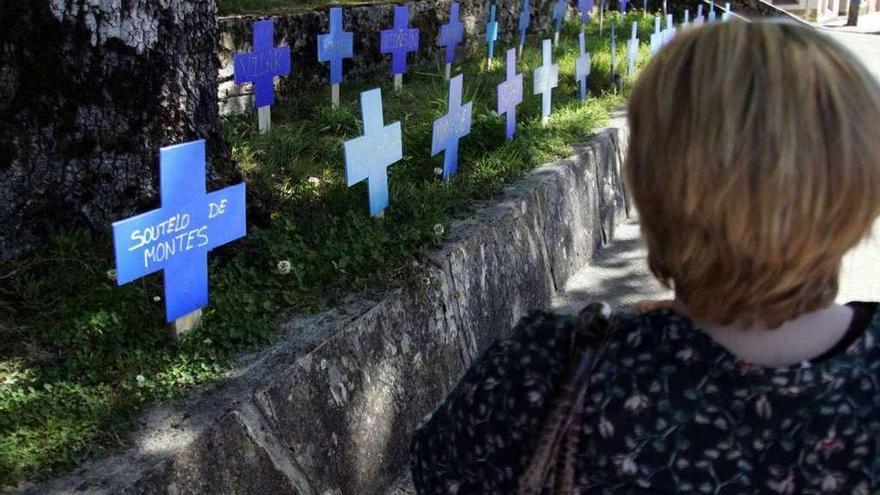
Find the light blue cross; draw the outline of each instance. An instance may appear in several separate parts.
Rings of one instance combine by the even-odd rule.
[[[586,52],[585,32],[579,32],[579,55],[575,62],[575,79],[578,84],[580,91],[580,97],[581,101],[585,101],[587,98],[587,79],[591,71],[591,63],[590,54]]]
[[[511,140],[515,134],[516,128],[516,107],[523,101],[523,74],[516,74],[516,49],[512,48],[507,50],[506,55],[506,80],[498,85],[497,104],[497,113],[500,115],[506,114],[506,139]]]
[[[498,24],[496,20],[496,5],[492,4],[490,7],[490,17],[486,27],[486,38],[488,46],[488,59],[491,60],[494,58],[494,44],[498,36]]]
[[[520,45],[524,45],[527,31],[530,25],[531,19],[530,6],[529,4],[530,0],[523,0],[523,8],[519,20],[520,41]]]
[[[594,0],[578,0],[578,8],[581,14],[581,21],[583,25],[589,22],[590,13],[594,7]]]
[[[449,23],[441,26],[439,36],[439,46],[446,47],[445,61],[450,64],[454,62],[455,56],[456,46],[463,41],[464,29],[463,25],[459,19],[459,3],[453,2],[451,6]]]
[[[557,64],[552,64],[552,47],[551,40],[545,38],[542,45],[542,57],[543,65],[535,69],[533,79],[533,95],[542,94],[542,117],[545,118],[549,117],[551,109],[551,101],[552,89],[558,86],[558,73],[559,69]]]
[[[114,248],[117,266],[117,284],[122,285],[157,271],[164,271],[166,318],[169,323],[197,310],[208,304],[208,273],[207,256],[209,251],[246,235],[246,214],[245,201],[246,187],[244,183],[207,193],[205,182],[205,141],[199,140],[160,149],[160,182],[161,208],[113,223]]]
[[[472,103],[461,104],[462,97],[463,75],[458,75],[450,80],[450,85],[448,101],[448,113],[433,122],[431,157],[444,151],[443,179],[448,181],[457,171],[459,140],[470,133],[472,116]]]
[[[731,7],[730,3],[725,3],[724,13],[723,11],[721,18],[722,21],[729,21],[731,17]]]
[[[321,62],[330,62],[331,71],[330,80],[330,84],[338,84],[342,82],[342,63],[344,58],[353,58],[353,33],[344,31],[342,24],[342,8],[330,8],[330,32],[318,36],[318,60]]]
[[[388,187],[387,168],[402,158],[402,135],[400,122],[384,125],[381,90],[378,88],[361,93],[361,101],[364,135],[344,142],[347,185],[350,187],[366,179],[368,190],[370,212],[372,216],[379,215],[388,205]]]
[[[710,2],[710,10],[708,16],[708,23],[712,23],[716,21],[716,18],[715,5],[714,0]]]
[[[650,38],[650,49],[652,56],[656,55],[663,46],[663,37],[664,35],[660,28],[661,20],[660,16],[655,16],[654,21],[654,31]]]
[[[628,42],[628,71],[627,73],[631,78],[635,72],[636,61],[639,49],[639,42],[637,30],[638,26],[637,20],[632,23],[631,33],[631,37]]]

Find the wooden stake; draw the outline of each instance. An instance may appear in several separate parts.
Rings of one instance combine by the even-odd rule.
[[[451,72],[451,65],[450,63],[446,63],[445,66],[445,80],[449,81],[450,80]]]
[[[178,339],[198,326],[202,315],[202,310],[199,309],[176,320],[173,325],[174,336]]]
[[[554,47],[557,48],[558,48],[559,44],[559,38],[560,34],[558,31],[554,33]]]
[[[272,107],[268,106],[258,108],[258,127],[260,133],[264,133],[268,132],[271,127],[271,108]]]
[[[331,84],[331,96],[332,106],[334,109],[339,107],[339,84]]]
[[[524,46],[523,44],[520,44],[518,48],[518,59],[521,59],[523,54]]]
[[[395,74],[394,77],[394,88],[396,92],[400,92],[402,89],[402,82],[403,82],[402,78],[403,74]]]

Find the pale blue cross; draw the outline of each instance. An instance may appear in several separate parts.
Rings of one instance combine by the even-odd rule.
[[[552,47],[551,40],[545,38],[542,45],[542,57],[543,65],[535,69],[533,77],[533,95],[542,94],[542,117],[546,119],[550,116],[552,88],[558,87],[558,74],[559,68],[557,64],[552,64]]]
[[[205,154],[205,141],[199,140],[160,149],[160,182],[161,208],[113,223],[114,248],[117,267],[117,284],[122,285],[157,271],[164,271],[166,318],[170,323],[201,308],[208,304],[208,271],[207,256],[209,251],[246,235],[246,210],[245,203],[246,187],[243,183],[210,193],[206,193]]]
[[[459,140],[470,133],[472,116],[472,103],[461,104],[462,97],[463,75],[458,75],[450,80],[450,86],[448,100],[448,113],[433,122],[431,157],[444,151],[443,179],[448,181],[457,171]]]
[[[710,10],[708,16],[708,23],[712,23],[716,21],[716,18],[715,5],[714,0],[710,2]]]
[[[464,28],[459,19],[459,4],[456,2],[452,2],[451,7],[449,23],[440,27],[439,40],[438,45],[446,48],[445,61],[450,64],[454,62],[456,46],[463,41]]]
[[[498,85],[497,106],[497,113],[500,115],[506,114],[506,139],[511,141],[516,131],[516,107],[523,101],[523,74],[516,74],[516,49],[512,48],[507,50],[506,55],[506,80]]]
[[[675,36],[677,31],[675,25],[674,26],[673,14],[667,14],[666,21],[667,26],[663,33],[663,44],[664,46],[672,40]]]
[[[578,84],[580,92],[580,97],[581,101],[585,101],[587,98],[587,79],[591,71],[591,63],[590,54],[586,52],[585,34],[583,31],[579,33],[579,55],[575,62],[575,79]]]
[[[526,32],[530,25],[531,19],[530,6],[529,4],[530,0],[523,0],[523,8],[520,16],[518,25],[520,33],[520,45],[524,45],[526,36]]]
[[[377,88],[361,93],[361,105],[364,131],[364,135],[344,142],[347,185],[350,187],[362,181],[367,181],[370,213],[373,217],[379,214],[389,205],[387,168],[402,158],[402,134],[400,121],[384,126],[381,89]]]
[[[274,77],[291,73],[291,58],[289,46],[273,47],[274,28],[272,19],[256,21],[253,25],[253,52],[236,54],[234,58],[234,80],[237,85],[253,82],[255,92],[256,108],[262,108],[274,104]]]
[[[726,21],[730,20],[731,16],[731,7],[730,3],[725,3],[724,13],[723,11],[721,18],[722,21]]]
[[[337,84],[341,83],[343,78],[342,73],[343,59],[353,57],[353,33],[344,31],[342,24],[343,13],[342,8],[330,8],[330,32],[318,36],[318,60],[321,62],[330,62],[331,71],[330,80],[330,84]]]
[[[661,30],[661,19],[659,15],[654,17],[654,31],[650,38],[650,49],[652,56],[657,54],[663,45],[663,38],[664,34]]]
[[[381,54],[392,53],[392,74],[396,75],[406,73],[407,53],[418,50],[419,40],[419,30],[416,28],[408,28],[408,6],[394,6],[394,20],[392,29],[380,31],[380,50]]]
[[[694,20],[694,25],[699,26],[703,25],[704,21],[705,21],[703,13],[703,6],[704,5],[700,4],[697,7],[697,11],[696,16]]]
[[[639,49],[639,42],[637,30],[638,24],[635,20],[632,24],[631,33],[631,37],[628,43],[628,76],[632,77],[635,72],[636,61]]]
[[[685,9],[684,18],[684,22],[683,20],[682,27],[684,28],[688,27],[690,23],[690,20],[689,9]]]
[[[496,5],[492,4],[490,7],[490,17],[486,27],[486,38],[488,46],[488,59],[491,60],[494,58],[494,45],[498,35],[498,24],[496,20]]]

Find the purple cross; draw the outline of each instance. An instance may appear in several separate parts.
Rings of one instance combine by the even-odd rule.
[[[590,13],[594,7],[594,0],[578,0],[578,8],[581,13],[581,20],[583,24],[589,23]]]
[[[161,207],[112,224],[117,268],[117,283],[121,285],[158,271],[164,271],[166,318],[169,323],[208,304],[208,251],[246,235],[246,210],[245,205],[246,187],[244,183],[207,193],[205,183],[205,141],[199,140],[160,149],[160,181]]]
[[[253,52],[236,54],[234,58],[234,80],[237,85],[253,82],[255,90],[256,107],[260,108],[272,105],[274,101],[274,77],[291,73],[291,58],[289,46],[273,48],[273,37],[274,29],[272,19],[254,22],[253,27]]]
[[[446,63],[454,63],[456,46],[463,41],[464,30],[463,25],[459,20],[459,3],[453,2],[451,6],[449,23],[440,27],[439,46],[446,47]]]
[[[581,102],[587,100],[587,78],[591,71],[591,65],[590,54],[586,53],[585,32],[579,32],[579,56],[575,62],[575,79],[579,86]]]
[[[364,135],[344,142],[347,185],[350,187],[366,179],[368,190],[370,211],[372,216],[376,216],[388,206],[388,184],[387,171],[388,167],[402,158],[402,135],[400,122],[384,125],[381,90],[378,88],[361,93],[361,101]]]
[[[463,75],[458,75],[450,80],[450,87],[448,99],[448,113],[434,121],[433,125],[431,157],[444,151],[443,179],[448,181],[457,171],[459,140],[470,133],[472,116],[472,102],[461,105],[462,95]]]
[[[394,20],[392,29],[380,31],[380,50],[381,54],[392,53],[392,74],[396,75],[406,72],[407,57],[407,53],[418,50],[419,40],[419,30],[416,28],[408,28],[408,6],[394,6]]]
[[[520,45],[524,45],[525,41],[526,33],[530,25],[531,16],[530,9],[529,0],[523,0],[523,8],[519,20],[520,41]]]
[[[498,36],[498,24],[496,20],[496,5],[492,4],[490,7],[490,18],[486,27],[486,36],[488,47],[488,57],[490,60],[494,58],[494,44]]]
[[[342,24],[342,8],[330,8],[330,29],[329,33],[318,36],[318,60],[321,62],[330,62],[331,69],[330,84],[338,84],[342,82],[342,62],[344,58],[353,58],[353,33],[344,31]]]
[[[506,80],[498,85],[497,108],[498,115],[506,114],[506,139],[511,141],[516,131],[516,108],[523,100],[523,74],[516,74],[516,49],[512,48],[507,50],[506,55]]]
[[[555,32],[559,33],[561,31],[561,27],[567,13],[568,7],[568,0],[557,0],[554,9]]]
[[[619,0],[619,4],[620,12],[622,13],[626,13],[628,5],[628,0]]]
[[[551,104],[552,88],[557,87],[559,66],[556,64],[552,64],[552,45],[550,39],[543,40],[542,51],[542,57],[543,65],[536,68],[533,74],[533,95],[542,94],[542,117],[546,118],[550,116]]]

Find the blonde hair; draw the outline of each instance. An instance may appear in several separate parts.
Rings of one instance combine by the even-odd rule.
[[[740,321],[764,323],[774,327],[799,315],[831,304],[837,293],[841,258],[868,233],[880,210],[880,90],[871,75],[836,43],[813,29],[791,23],[729,21],[683,31],[656,56],[636,82],[629,103],[630,136],[625,171],[627,185],[640,215],[650,269],[661,282],[672,288],[694,318],[724,324]]]

